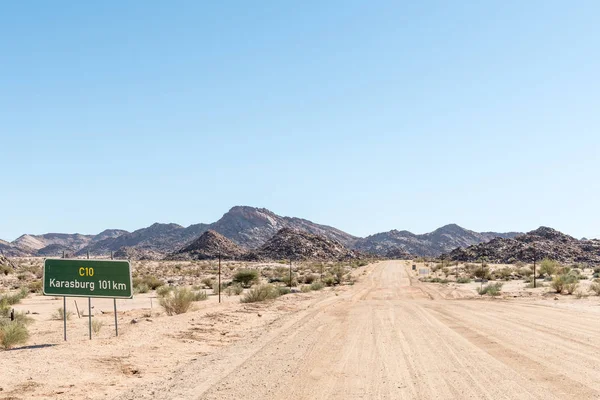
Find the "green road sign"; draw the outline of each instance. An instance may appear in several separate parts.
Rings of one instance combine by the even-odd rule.
[[[132,288],[131,269],[128,261],[73,259],[46,259],[43,272],[43,295],[91,297],[126,298],[132,298]]]

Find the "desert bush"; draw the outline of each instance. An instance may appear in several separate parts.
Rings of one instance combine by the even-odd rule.
[[[195,298],[195,295],[189,289],[185,288],[176,288],[166,296],[159,298],[160,305],[164,308],[167,315],[172,316],[172,315],[186,313],[190,308]]]
[[[18,344],[22,344],[26,343],[29,337],[29,333],[26,326],[22,323],[15,321],[2,321],[0,324],[0,345],[5,349],[9,349],[13,347]]]
[[[214,278],[210,277],[208,278],[206,278],[202,279],[201,283],[203,284],[205,288],[212,288],[214,280]]]
[[[489,279],[490,277],[490,272],[489,267],[488,267],[484,264],[483,268],[482,269],[480,265],[478,268],[474,269],[473,274],[476,278],[483,279]]]
[[[527,267],[523,267],[518,269],[518,274],[525,277],[530,277],[533,275],[533,271],[529,268]]]
[[[29,283],[27,286],[28,289],[30,293],[41,293],[42,291],[42,281],[40,280],[36,281],[34,281]]]
[[[510,268],[505,267],[505,268],[500,269],[495,272],[495,275],[501,279],[506,280],[508,280],[512,274],[512,272]]]
[[[257,282],[258,280],[258,272],[255,270],[245,269],[237,271],[233,278],[233,282],[238,283],[245,287],[250,287],[252,283]]]
[[[310,285],[303,285],[301,288],[301,292],[304,293],[310,292],[311,290]]]
[[[551,283],[551,287],[557,292],[555,293],[561,293],[564,289],[566,281],[565,276],[561,275],[554,277]]]
[[[333,275],[334,280],[334,284],[340,285],[343,281],[344,276],[346,272],[344,268],[344,267],[337,265],[339,266],[335,266],[331,271],[332,276]]]
[[[62,307],[61,307],[57,309],[57,310],[52,316],[53,319],[58,320],[63,320],[65,317],[64,311]],[[66,319],[68,320],[73,316],[73,312],[69,311],[67,311],[66,315]]]
[[[193,292],[194,297],[193,298],[194,301],[203,301],[208,299],[208,295],[206,291],[196,291],[198,292]]]
[[[157,296],[162,297],[166,296],[170,293],[173,288],[173,287],[165,285],[158,287],[156,291]]]
[[[323,289],[325,285],[321,282],[319,281],[315,281],[310,285],[310,289],[314,291],[317,291]]]
[[[592,283],[589,288],[596,296],[600,296],[600,283]]]
[[[96,334],[98,334],[101,330],[104,325],[105,324],[101,321],[96,319],[93,319],[92,322],[91,327],[92,325],[92,331]]]
[[[134,287],[144,284],[150,289],[148,290],[155,290],[159,287],[165,285],[165,282],[161,280],[154,276],[146,275],[148,276],[133,278],[133,282],[132,282]]]
[[[503,284],[499,282],[491,284],[489,284],[477,290],[480,295],[498,296],[500,295]]]
[[[334,286],[335,282],[335,281],[334,277],[330,275],[326,275],[323,279],[322,281],[324,285],[329,286],[329,287]]]
[[[555,274],[560,266],[560,265],[561,264],[554,260],[547,258],[545,258],[540,264],[539,273],[543,275],[551,276]]]
[[[20,301],[28,296],[28,290],[25,288],[21,288],[19,292],[12,294],[8,294],[1,296],[0,297],[0,303],[4,303],[8,305],[14,305],[20,303]]]
[[[574,293],[577,299],[587,298],[590,295],[580,290],[578,290]]]
[[[138,294],[141,294],[148,293],[150,289],[148,285],[144,283],[139,283],[139,284],[134,286],[134,292]]]
[[[555,289],[556,293],[561,293],[565,290],[568,294],[572,294],[578,286],[578,277],[574,275],[566,274],[568,275],[562,274],[564,275],[558,275],[554,277],[551,283],[551,288]]]
[[[262,284],[264,285],[259,285],[249,290],[240,300],[243,303],[249,303],[265,301],[271,299],[277,298],[279,295],[279,290],[275,286],[268,284]]]
[[[514,264],[517,269],[521,269],[525,267],[527,265],[522,261],[516,261]]]
[[[578,287],[579,284],[577,280],[570,279],[566,284],[565,282],[564,288],[567,293],[567,294],[571,295],[575,292]]]
[[[318,276],[313,274],[309,274],[304,277],[304,283],[309,285],[316,281],[318,278]]]
[[[457,283],[462,284],[470,283],[471,281],[471,279],[467,277],[460,277],[457,279]]]
[[[281,296],[286,295],[291,293],[291,289],[289,287],[285,286],[279,286],[277,287],[279,296]]]
[[[0,265],[0,273],[7,275],[12,272],[13,269],[7,265]]]
[[[228,286],[225,290],[225,293],[229,296],[236,295],[240,295],[242,294],[244,289],[243,288],[241,284],[236,284]]]

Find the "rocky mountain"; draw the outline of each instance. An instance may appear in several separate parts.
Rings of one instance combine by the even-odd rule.
[[[181,247],[198,236],[205,231],[207,225],[203,224],[193,225],[187,228],[185,228],[180,225],[172,223],[168,224],[155,223],[149,227],[140,229],[130,233],[126,233],[115,237],[110,237],[91,243],[79,251],[76,255],[85,255],[88,251],[94,255],[106,255],[113,251],[118,251],[122,248],[137,248],[159,253],[166,254],[172,252]]]
[[[258,249],[247,254],[246,259],[263,260],[280,260],[284,259],[301,260],[342,260],[358,258],[360,254],[355,251],[347,249],[343,244],[338,241],[319,235],[312,234],[307,232],[290,228],[283,228]]]
[[[393,230],[388,232],[379,233],[357,241],[355,247],[358,251],[383,256],[387,256],[388,253],[403,252],[418,256],[437,256],[443,253],[448,252],[458,247],[465,247],[476,244],[489,241],[496,237],[507,238],[518,236],[520,233],[512,232],[506,233],[484,232],[480,233],[465,229],[455,224],[449,224],[429,233],[419,235],[406,231]]]
[[[544,258],[551,258],[563,263],[581,263],[600,264],[600,240],[580,240],[547,227],[541,227],[535,230],[513,238],[497,238],[487,242],[463,248],[458,248],[449,253],[449,257],[454,260],[470,262],[476,262],[485,257],[489,262],[500,263],[511,263],[516,261],[533,262],[534,254],[538,261]]]
[[[226,237],[212,230],[208,230],[198,238],[167,258],[172,259],[193,259],[197,260],[216,259],[221,255],[222,259],[239,259],[245,252],[242,248]]]
[[[115,238],[128,232],[127,231],[111,229],[104,231],[97,235],[68,234],[60,233],[51,233],[40,235],[34,235],[26,234],[21,236],[8,245],[13,247],[10,252],[22,255],[49,256],[61,256],[63,251],[73,253],[80,251],[91,244],[110,238]],[[5,252],[9,252],[8,248]]]
[[[264,208],[258,208],[242,206],[237,206],[232,208],[220,219],[216,222],[210,225],[210,228],[230,239],[245,249],[253,249],[258,247],[265,243],[279,231],[283,228],[289,228],[304,231],[316,235],[321,235],[340,242],[347,246],[351,246],[358,238],[330,226],[320,225],[304,219],[280,216]]]
[[[114,238],[109,238],[91,243],[87,246],[80,249],[77,255],[84,255],[88,251],[94,255],[105,255],[124,247],[133,247],[155,251],[165,254],[173,253],[187,245],[208,230],[212,230],[224,236],[246,250],[255,249],[263,244],[282,228],[287,227],[306,231],[313,234],[322,235],[341,242],[346,245],[351,245],[359,239],[333,227],[317,224],[304,219],[280,216],[266,209],[242,206],[237,206],[232,208],[217,221],[210,224],[195,224],[186,228],[176,224],[164,224],[156,223],[147,228],[143,228]]]

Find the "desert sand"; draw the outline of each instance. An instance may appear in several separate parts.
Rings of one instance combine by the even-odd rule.
[[[99,335],[88,341],[86,318],[72,317],[68,323],[69,341],[62,341],[62,321],[50,320],[50,313],[62,305],[62,298],[32,296],[16,306],[17,310],[29,310],[37,321],[31,325],[32,338],[27,346],[0,353],[0,399],[284,399],[600,399],[600,302],[596,296],[578,300],[571,296],[517,295],[511,292],[499,298],[479,298],[471,285],[420,283],[407,261],[386,261],[356,269],[357,283],[352,286],[327,288],[319,292],[291,294],[266,303],[242,304],[237,296],[225,297],[220,305],[212,295],[208,301],[195,303],[196,311],[172,317],[162,315],[155,301],[150,309],[151,294],[140,295],[131,300],[119,300],[119,337],[115,337],[111,300],[93,300],[95,318],[105,323]],[[77,299],[80,309],[87,309],[87,300]],[[74,311],[73,299],[68,299],[68,308]]]

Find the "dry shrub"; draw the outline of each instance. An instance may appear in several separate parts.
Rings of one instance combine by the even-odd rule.
[[[160,304],[165,310],[166,314],[170,316],[178,314],[182,314],[188,312],[195,298],[195,295],[189,289],[185,288],[179,288],[174,290],[167,295],[159,299]]]

